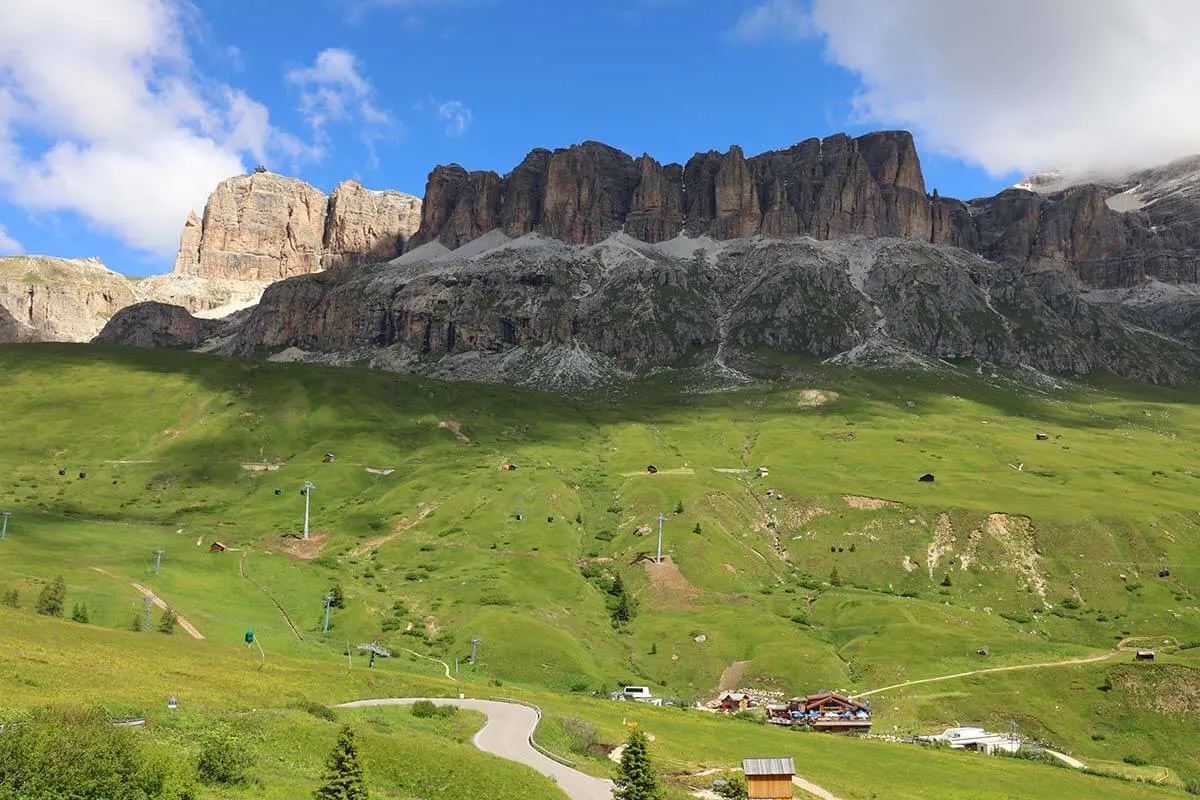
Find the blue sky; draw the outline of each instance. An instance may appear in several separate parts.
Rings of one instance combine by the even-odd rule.
[[[191,205],[198,211],[215,181],[261,162],[327,190],[344,178],[421,195],[428,171],[441,162],[506,172],[532,147],[560,147],[592,138],[667,162],[738,143],[750,154],[839,131],[857,133],[892,126],[915,129],[929,187],[949,196],[971,197],[994,192],[1039,160],[1036,151],[1011,152],[1006,139],[991,141],[969,126],[981,114],[966,100],[948,106],[937,98],[955,96],[947,61],[923,61],[883,47],[900,24],[945,18],[945,8],[919,0],[813,0],[352,0],[105,0],[103,12],[90,16],[73,0],[0,0],[0,17],[16,22],[0,35],[0,250],[68,256],[100,256],[111,268],[134,275],[170,271],[174,237]],[[952,32],[924,47],[953,53],[963,43]],[[907,5],[912,18],[862,12]]]

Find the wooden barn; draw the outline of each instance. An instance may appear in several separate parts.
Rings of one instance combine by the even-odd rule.
[[[743,768],[746,778],[748,800],[789,800],[793,797],[792,786],[792,779],[795,774],[794,762],[792,758],[751,758],[743,760]]]
[[[834,692],[823,692],[791,700],[788,705],[789,713],[795,724],[808,724],[814,731],[835,733],[842,732],[869,732],[872,723],[869,703],[860,702]]]
[[[222,552],[227,550],[227,546],[222,543],[218,541],[214,541],[210,546],[209,551],[212,552]]]

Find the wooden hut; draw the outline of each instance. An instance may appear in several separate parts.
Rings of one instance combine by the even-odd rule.
[[[749,758],[742,761],[747,783],[747,800],[789,800],[793,797],[792,786],[792,779],[795,774],[794,762],[792,758]]]
[[[718,697],[719,709],[724,712],[734,712],[746,710],[750,707],[750,696],[744,693],[729,691],[725,691]]]
[[[1148,649],[1138,649],[1136,652],[1134,661],[1139,662],[1155,662],[1155,651]]]
[[[218,541],[214,541],[210,546],[209,551],[212,552],[222,552],[227,550],[227,546],[222,543]]]

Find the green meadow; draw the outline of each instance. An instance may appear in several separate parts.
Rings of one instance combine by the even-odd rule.
[[[617,399],[580,400],[495,386],[437,382],[382,373],[87,346],[0,346],[0,507],[13,512],[0,551],[0,592],[17,592],[18,608],[0,608],[0,715],[14,720],[43,704],[99,704],[115,715],[148,715],[147,733],[185,754],[205,725],[229,725],[257,750],[256,784],[212,796],[293,797],[310,789],[338,729],[315,708],[362,697],[467,694],[535,701],[546,713],[537,739],[590,772],[608,774],[603,748],[620,743],[630,714],[655,735],[653,754],[679,797],[695,771],[734,766],[747,754],[794,754],[801,773],[843,798],[1171,796],[1200,781],[1197,754],[1200,551],[1193,498],[1200,485],[1200,391],[1105,382],[1039,387],[1001,374],[876,372],[789,364],[790,377],[707,395],[681,392],[665,374]],[[1034,763],[792,732],[693,710],[636,708],[597,697],[632,682],[687,702],[712,700],[722,680],[787,696],[832,689],[853,693],[979,669],[1105,657],[1092,663],[973,675],[872,694],[877,734],[933,733],[956,723],[1019,729],[1115,778]],[[547,779],[470,747],[478,717],[420,720],[401,709],[336,713],[361,729],[372,788],[382,798],[561,796]],[[156,593],[205,638],[131,630],[146,605],[134,582]],[[67,584],[66,613],[86,603],[89,624],[45,618],[33,611],[42,585],[60,574]],[[369,670],[357,645],[375,639],[395,653]],[[346,599],[323,632],[324,596],[337,584]],[[632,618],[613,624],[616,577],[627,592]],[[312,481],[310,539],[302,542],[303,482]],[[1120,647],[1155,647],[1156,664],[1138,664]],[[665,564],[652,564],[661,512]],[[448,769],[480,783],[455,784]],[[251,628],[264,650],[244,645]],[[465,663],[477,636],[478,663]]]

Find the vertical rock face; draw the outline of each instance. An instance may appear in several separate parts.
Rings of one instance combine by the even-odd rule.
[[[175,272],[182,275],[261,281],[271,281],[316,271],[320,266],[328,201],[323,193],[303,182],[269,173],[260,173],[223,180],[210,196],[205,208],[199,240],[194,253],[190,248],[197,238],[186,225]]]
[[[665,241],[678,236],[684,227],[683,168],[675,163],[664,167],[648,155],[643,155],[636,163],[638,171],[637,185],[632,198],[630,210],[625,221],[626,232],[637,239],[650,242]]]
[[[534,232],[572,244],[592,244],[619,230],[653,244],[684,233],[723,240],[762,234],[778,237],[808,235],[823,239],[853,234],[902,236],[929,240],[934,219],[912,138],[905,132],[887,132],[854,139],[840,135],[749,158],[735,144],[726,154],[713,151],[695,155],[684,165],[661,165],[648,156],[636,159],[597,141],[554,151],[535,149],[503,179],[493,173],[469,173],[456,165],[434,168],[428,181],[421,228],[413,240],[414,245],[436,240],[452,249],[496,227],[512,238]]]
[[[354,181],[345,181],[337,186],[329,197],[328,212],[323,242],[322,267],[330,268],[391,260],[403,252],[406,242],[416,233],[421,221],[421,201],[413,196],[394,191],[371,191]]]
[[[269,173],[256,173],[223,180],[209,198],[201,221],[191,214],[182,231],[174,275],[268,282],[324,269],[396,257],[419,223],[420,200],[398,192],[372,192],[353,182],[341,183],[330,198],[302,181]]]

